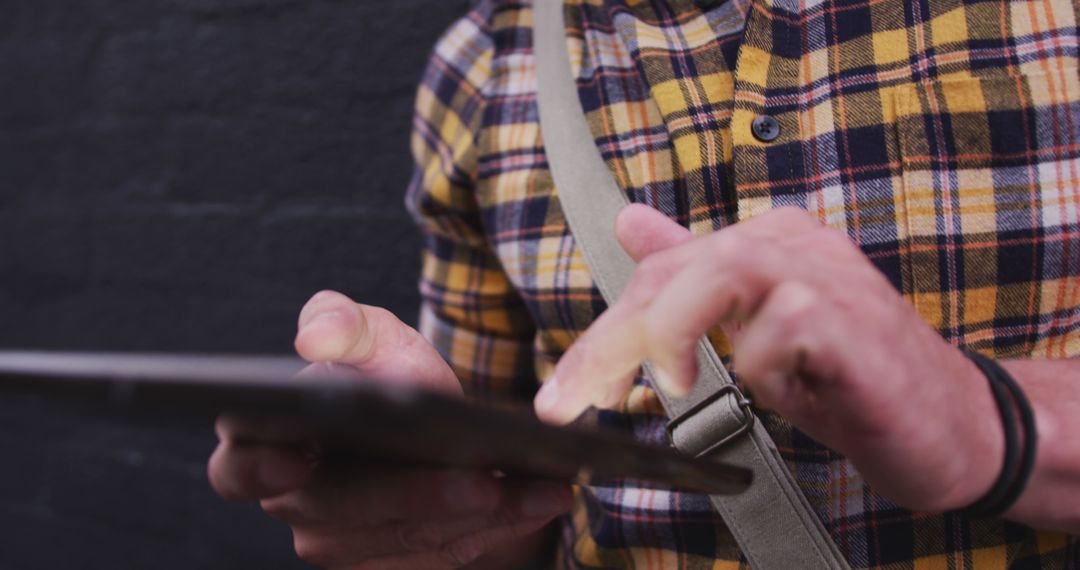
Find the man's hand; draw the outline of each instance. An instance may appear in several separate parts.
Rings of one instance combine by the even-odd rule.
[[[218,420],[217,431],[221,442],[209,461],[209,478],[216,491],[227,500],[258,500],[265,511],[291,525],[295,549],[302,559],[327,568],[459,568],[506,543],[528,536],[570,508],[569,486],[550,482],[504,479],[487,472],[431,469],[349,468],[318,464],[316,443],[295,427],[227,417]],[[301,374],[350,373],[392,382],[404,382],[455,395],[463,394],[458,380],[440,355],[414,330],[383,309],[356,304],[341,294],[322,291],[310,300],[300,314],[296,346],[299,355],[314,363]]]
[[[639,264],[625,292],[567,351],[536,398],[537,413],[548,422],[569,423],[589,405],[611,405],[621,399],[643,359],[652,360],[664,389],[677,394],[686,393],[696,379],[695,345],[708,330],[722,323],[739,332],[733,340],[735,368],[758,405],[769,407],[824,444],[847,455],[871,484],[897,503],[915,510],[943,510],[968,505],[990,488],[1003,462],[1003,429],[985,377],[963,355],[932,330],[845,234],[824,227],[803,210],[783,208],[698,239],[663,215],[642,205],[631,205],[618,215],[616,232],[622,245]]]

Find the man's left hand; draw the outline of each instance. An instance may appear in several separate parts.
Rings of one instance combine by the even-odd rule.
[[[642,362],[651,359],[662,388],[673,395],[686,394],[697,376],[695,351],[700,338],[718,324],[733,333],[734,363],[740,379],[758,406],[770,408],[821,443],[848,456],[869,483],[898,504],[913,510],[944,510],[969,505],[988,490],[1003,465],[1003,429],[986,379],[964,355],[928,326],[865,255],[843,233],[825,227],[807,212],[792,208],[779,209],[698,239],[658,211],[632,204],[619,213],[616,230],[619,241],[639,265],[624,293],[566,352],[536,398],[537,414],[550,423],[569,423],[590,405],[610,406],[622,400]]]

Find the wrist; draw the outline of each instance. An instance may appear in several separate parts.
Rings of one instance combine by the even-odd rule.
[[[989,380],[976,364],[961,355],[963,362],[962,373],[958,376],[962,397],[951,407],[953,459],[943,479],[943,492],[933,510],[955,510],[971,505],[987,494],[995,484],[1005,465],[1006,441],[1004,424]]]
[[[957,513],[971,517],[997,517],[1008,511],[1023,493],[1034,470],[1037,447],[1037,431],[1033,409],[1024,391],[1010,373],[994,360],[974,352],[966,352],[966,356],[975,363],[986,378],[1002,421],[1005,445],[1003,466],[990,489],[976,500],[960,509]]]

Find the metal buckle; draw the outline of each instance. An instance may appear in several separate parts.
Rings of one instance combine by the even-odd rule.
[[[725,396],[732,394],[737,397],[739,407],[743,413],[742,424],[736,430],[722,438],[694,456],[695,458],[699,458],[712,452],[730,442],[740,435],[749,431],[753,425],[755,420],[754,416],[750,409],[752,402],[744,396],[735,384],[727,384],[667,423],[666,430],[669,441],[673,447],[675,444],[673,435],[678,426]]]

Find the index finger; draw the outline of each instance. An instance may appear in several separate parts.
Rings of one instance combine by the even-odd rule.
[[[696,365],[693,356],[697,342],[716,322],[721,322],[755,304],[775,279],[775,265],[761,258],[774,249],[772,241],[822,228],[808,212],[794,208],[783,208],[743,222],[705,238],[686,240],[687,231],[660,213],[643,207],[625,208],[618,221],[618,236],[632,257],[649,253],[638,265],[622,296],[579,337],[558,362],[554,376],[544,383],[535,402],[536,413],[546,421],[560,424],[572,421],[589,406],[614,399],[609,392],[627,383],[623,381],[647,358],[653,357],[655,380],[668,391],[678,394],[690,389]],[[681,308],[696,304],[696,309],[665,315],[653,309],[659,299],[671,306],[671,289],[677,289]],[[642,233],[658,236],[656,240],[643,239],[629,227],[635,223],[644,227]],[[702,284],[714,284],[716,291],[705,294],[699,289]],[[669,244],[666,249],[658,250],[650,242]]]

